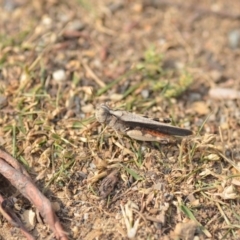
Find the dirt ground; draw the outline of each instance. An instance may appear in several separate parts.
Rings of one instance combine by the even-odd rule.
[[[240,239],[240,127],[240,1],[210,0],[197,1],[137,0],[83,0],[55,1],[1,0],[0,14],[0,146],[18,159],[26,168],[38,187],[52,203],[61,222],[70,239],[174,239]],[[170,118],[173,125],[192,130],[194,134],[170,144],[140,142],[120,134],[95,120],[95,109],[101,103],[107,103],[111,108],[125,110],[157,118]],[[53,239],[51,231],[41,220],[33,206],[1,176],[0,195],[16,199],[15,210],[31,232],[38,239]],[[19,230],[11,225],[0,215],[0,239],[24,239]],[[29,221],[28,211],[33,213],[33,220]]]

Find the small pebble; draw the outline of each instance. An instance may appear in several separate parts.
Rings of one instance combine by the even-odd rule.
[[[64,70],[62,69],[58,70],[57,69],[54,73],[53,71],[53,79],[57,81],[62,81],[66,80],[66,74]]]
[[[119,10],[123,8],[124,6],[123,2],[119,1],[121,2],[111,2],[108,6],[109,10],[113,13],[114,13]]]
[[[94,163],[90,163],[90,168],[92,169],[96,169],[96,165]]]
[[[21,5],[21,3],[20,5],[17,1],[13,0],[4,0],[2,4],[2,5],[4,9],[5,10],[9,12],[14,11],[15,9]]]
[[[51,26],[53,22],[53,21],[49,16],[45,15],[42,17],[42,21],[43,25],[47,26]]]
[[[84,218],[83,216],[84,220],[87,220],[89,218],[89,214],[88,213],[84,213]]]
[[[236,89],[226,88],[221,88],[215,87],[217,88],[213,88],[209,90],[209,95],[211,98],[218,99],[239,99],[240,97],[240,91],[234,90]]]
[[[200,93],[190,93],[189,98],[191,102],[198,101],[199,101],[203,98],[202,97]]]
[[[236,48],[240,47],[240,30],[238,29],[234,29],[236,30],[232,30],[228,35],[228,39],[229,45],[232,49],[236,49]]]
[[[143,98],[147,99],[149,96],[149,90],[145,89],[141,91],[141,94]]]
[[[66,30],[69,31],[69,30],[74,31],[80,31],[84,29],[85,25],[84,23],[79,20],[75,20],[71,22],[70,22],[67,27]]]

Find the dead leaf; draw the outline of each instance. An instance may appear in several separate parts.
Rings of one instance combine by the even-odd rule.
[[[36,214],[31,208],[30,210],[26,210],[24,211],[22,217],[23,215],[23,219],[25,223],[25,227],[30,231],[34,229],[36,224]]]
[[[118,170],[115,170],[107,176],[102,182],[99,191],[100,189],[100,195],[102,198],[106,198],[113,190],[115,186],[117,183],[118,179],[117,174],[118,176]]]
[[[232,185],[225,187],[222,193],[217,193],[213,195],[218,196],[219,196],[224,199],[226,200],[229,199],[235,199],[239,197],[235,190],[234,186]]]

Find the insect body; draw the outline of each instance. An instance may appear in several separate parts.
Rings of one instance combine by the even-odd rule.
[[[125,111],[117,110],[111,110],[107,105],[103,104],[96,109],[96,113],[95,115],[98,122],[104,123],[115,130],[127,135],[132,138],[137,140],[144,141],[167,141],[173,136],[187,136],[193,134],[190,130],[177,127],[161,122],[154,120],[156,119],[151,119]]]

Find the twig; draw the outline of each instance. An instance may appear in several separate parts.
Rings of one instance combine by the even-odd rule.
[[[58,219],[53,210],[50,202],[37,188],[31,180],[31,179],[24,169],[19,165],[16,159],[15,159],[7,153],[1,150],[0,153],[0,172],[4,177],[10,181],[13,186],[17,188],[20,192],[22,194],[36,207],[50,227],[54,233],[57,239],[66,240],[68,239]],[[17,166],[17,169],[16,169],[12,166]],[[9,164],[7,163],[11,163],[11,167]]]
[[[82,62],[83,67],[84,67],[87,72],[93,79],[100,87],[104,87],[106,86],[104,82],[96,76],[96,75],[91,69],[85,62]]]

